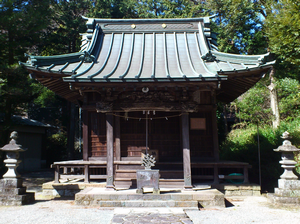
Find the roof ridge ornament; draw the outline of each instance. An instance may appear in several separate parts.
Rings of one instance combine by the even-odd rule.
[[[210,50],[209,52],[202,56],[201,58],[206,62],[212,62],[217,61],[216,58],[216,56],[212,54],[212,53]]]
[[[85,62],[89,62],[89,63],[94,61],[95,60],[95,56],[90,54],[88,51],[84,51],[84,53],[83,51],[84,55],[82,55],[78,58],[81,58],[79,59]]]

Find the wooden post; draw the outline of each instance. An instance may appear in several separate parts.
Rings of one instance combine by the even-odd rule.
[[[214,164],[214,179],[213,184],[219,184],[219,180],[218,165],[216,164]]]
[[[112,113],[107,113],[106,116],[106,128],[107,146],[107,172],[106,185],[106,189],[110,190],[114,189],[114,183],[113,185],[114,179],[113,174],[114,176],[113,169],[113,145],[114,141],[113,134],[113,120],[114,118]]]
[[[115,118],[115,137],[116,153],[116,160],[119,161],[121,160],[121,150],[120,129],[120,118],[121,117],[117,116]],[[119,113],[116,114],[119,115]]]
[[[247,184],[249,183],[248,174],[248,166],[244,166],[243,170],[244,168],[244,182],[242,183]]]
[[[88,165],[84,165],[84,183],[89,183],[89,166]]]
[[[189,114],[187,113],[183,113],[181,117],[182,125],[182,136],[183,156],[183,160],[184,180],[184,189],[187,190],[192,190],[191,170],[190,152],[189,133]]]
[[[54,183],[59,183],[60,175],[60,166],[59,165],[55,165],[55,178]]]
[[[88,161],[88,138],[89,140],[88,131],[88,111],[84,110],[82,111],[83,115],[83,119],[82,122],[83,122],[82,126],[82,130],[83,134],[82,133],[83,145],[83,159],[84,161]]]

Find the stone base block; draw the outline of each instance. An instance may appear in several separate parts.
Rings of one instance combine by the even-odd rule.
[[[261,194],[261,189],[259,185],[253,184],[236,184],[232,185],[226,184],[227,185],[221,184],[216,184],[211,186],[213,187],[211,188],[215,188],[219,190],[227,196],[260,196]]]
[[[0,206],[18,206],[31,203],[34,201],[34,193],[26,193],[26,187],[22,187],[23,180],[20,178],[5,178],[0,180]]]
[[[275,194],[276,196],[287,197],[300,197],[300,190],[296,190],[284,189],[275,188]]]
[[[0,194],[0,206],[19,206],[32,203],[33,201],[34,203],[34,193],[25,193],[27,194],[19,195],[4,195]]]
[[[279,179],[278,182],[278,187],[279,189],[294,190],[300,190],[300,180],[293,180]]]
[[[271,202],[275,204],[284,205],[296,205],[300,206],[300,197],[288,197],[278,196],[274,194],[268,194],[268,197]]]
[[[0,179],[0,188],[21,188],[23,183],[23,179],[19,178],[3,178],[5,179]]]

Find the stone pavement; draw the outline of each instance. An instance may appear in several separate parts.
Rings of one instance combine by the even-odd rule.
[[[182,208],[116,208],[114,211],[114,215],[111,224],[151,224],[155,223],[182,224],[192,224],[193,222],[188,217]]]

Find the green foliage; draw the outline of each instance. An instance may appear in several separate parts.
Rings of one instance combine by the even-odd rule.
[[[267,32],[269,40],[270,49],[280,57],[286,61],[299,66],[300,64],[300,9],[300,2],[291,0],[279,0],[277,4],[275,0],[272,6],[273,13],[268,16],[266,24]]]
[[[6,64],[11,65],[15,63],[19,60],[24,60],[23,56],[25,52],[31,48],[32,51],[34,51],[34,45],[39,43],[41,34],[43,30],[46,26],[48,21],[49,11],[49,0],[0,0],[0,64]]]
[[[188,17],[203,16],[206,12],[205,5],[197,1],[185,0],[141,0],[137,1],[134,1],[134,10],[136,15],[140,18],[181,18]]]
[[[46,153],[45,157],[47,160],[47,165],[50,166],[53,162],[58,161],[66,160],[67,158],[67,134],[65,131],[61,130],[61,131],[48,137],[46,143]]]
[[[260,125],[259,128],[260,150],[261,162],[262,186],[262,191],[272,191],[276,185],[277,180],[283,171],[279,163],[281,154],[272,150],[281,145],[283,140],[280,137],[284,131],[288,131],[292,137],[292,144],[299,148],[300,144],[300,130],[299,132],[300,118],[291,122],[282,122],[279,128],[275,130],[270,126],[266,125]],[[249,174],[250,182],[259,183],[259,168],[258,149],[257,126],[253,125],[246,125],[244,128],[232,130],[227,137],[226,141],[223,142],[220,148],[220,155],[221,159],[228,160],[247,162],[252,165],[252,169],[249,170]],[[298,163],[297,171],[300,173],[300,164]]]
[[[239,110],[239,113],[235,115],[241,119],[254,124],[258,123],[263,124],[270,124],[272,119],[272,113],[270,107],[269,92],[267,88],[263,85],[260,83],[258,83],[235,101],[236,106]]]
[[[39,46],[43,55],[48,55],[61,54],[75,52],[79,51],[81,42],[80,38],[80,34],[86,31],[85,21],[81,18],[87,14],[91,4],[89,0],[58,0],[52,2],[50,10],[51,12],[51,18],[47,28],[43,36],[43,42]]]
[[[218,42],[220,51],[234,53],[255,54],[265,52],[267,47],[266,42],[266,38],[262,32],[261,28],[263,23],[262,17],[260,15],[260,5],[258,5],[256,1],[234,0],[207,0],[206,8],[213,10],[211,11],[216,14],[215,20],[215,24],[213,27],[213,31],[218,33]]]
[[[270,108],[269,91],[266,85],[266,80],[262,80],[240,97],[234,102],[239,110],[237,116],[243,120],[253,124],[271,124],[273,116]],[[283,78],[281,79],[277,79],[276,83],[276,88],[279,105],[280,116],[281,120],[291,121],[299,116],[300,89],[300,85],[298,80],[290,78]]]
[[[279,104],[280,114],[282,119],[289,121],[299,117],[300,113],[299,109],[300,103],[300,86],[299,81],[294,79],[288,78],[282,78],[284,79],[279,79],[276,83],[276,87],[277,91],[279,100],[280,98]]]

